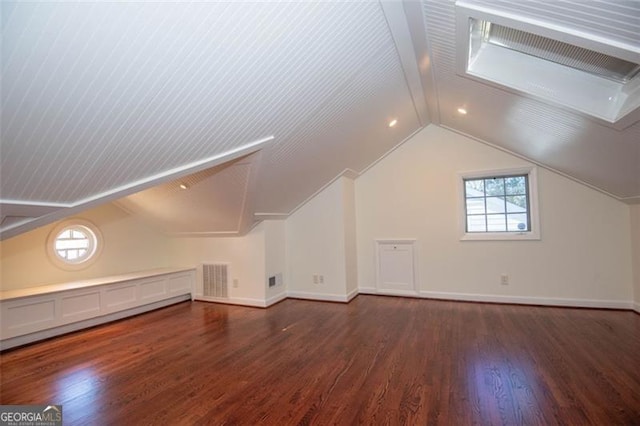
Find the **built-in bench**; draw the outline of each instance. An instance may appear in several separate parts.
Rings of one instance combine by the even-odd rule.
[[[195,268],[172,268],[138,272],[116,276],[0,292],[0,349],[2,350],[137,314],[172,304],[191,299],[195,283]]]

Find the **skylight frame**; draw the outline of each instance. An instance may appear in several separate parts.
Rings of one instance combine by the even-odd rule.
[[[484,42],[530,55],[566,66],[604,78],[610,79],[620,84],[625,84],[637,75],[640,70],[640,64],[628,61],[609,55],[572,45],[563,41],[555,40],[482,20],[482,38]],[[538,43],[527,51],[521,50],[517,44],[526,44],[513,39],[514,36]],[[574,57],[564,56],[559,52],[563,49],[570,49]],[[626,67],[626,69],[608,69],[604,64]],[[546,47],[546,49],[539,48],[540,44]],[[493,33],[499,33],[494,36],[497,40],[493,38]]]
[[[458,75],[520,95],[540,100],[584,116],[610,127],[621,130],[640,121],[640,75],[636,75],[624,84],[619,82],[535,57],[519,52],[495,46],[492,60],[500,63],[503,69],[478,61],[478,46],[471,47],[471,19],[480,20],[559,41],[635,63],[640,63],[640,47],[550,23],[461,1],[456,1],[456,40],[457,44],[456,71]],[[525,63],[539,72],[526,72]],[[509,66],[516,66],[522,74],[510,71]],[[486,43],[482,48],[493,45]]]

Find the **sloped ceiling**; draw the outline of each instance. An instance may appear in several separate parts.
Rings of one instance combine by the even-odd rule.
[[[438,93],[438,115],[440,125],[467,134],[524,156],[598,188],[618,198],[631,202],[640,202],[640,122],[620,132],[579,114],[537,100],[524,97],[455,74],[455,1],[424,0],[422,4]],[[635,48],[640,63],[640,2],[611,0],[603,1],[518,1],[468,0],[467,4],[475,4],[513,13],[523,17],[547,21],[559,26],[597,35]],[[458,107],[463,107],[469,112],[464,117],[457,113]]]
[[[204,3],[160,2],[29,2],[2,2],[3,50],[1,201],[15,205],[63,206],[61,211],[20,227],[3,229],[4,238],[98,202],[109,201],[149,187],[151,183],[164,183],[172,170],[182,168],[170,177],[179,179],[191,170],[190,166],[207,158],[232,159],[227,153],[272,136],[261,148],[263,157],[256,179],[260,187],[254,207],[256,212],[286,213],[344,169],[364,167],[429,120],[415,109],[424,99],[412,99],[384,9],[378,2],[208,2]],[[386,124],[392,117],[399,120],[398,126],[390,130]]]
[[[3,219],[0,234],[4,239],[101,203],[128,197],[118,203],[132,212],[143,215],[169,233],[197,233],[242,232],[255,218],[285,216],[344,169],[357,173],[430,121],[511,151],[584,182],[627,202],[640,201],[640,125],[617,131],[575,113],[455,75],[455,2],[451,0],[424,0],[420,2],[198,2],[2,2],[2,138],[0,148],[0,206]],[[476,2],[630,44],[640,45],[640,1],[580,1],[528,2],[480,0]],[[200,179],[191,196],[174,189],[185,179]],[[159,198],[168,214],[153,212]],[[181,212],[188,208],[194,216],[187,222]],[[455,113],[461,105],[470,112],[463,117]],[[386,126],[393,117],[399,120],[395,128]],[[225,202],[201,202],[208,198]]]
[[[253,217],[249,203],[252,201],[255,189],[255,180],[252,175],[259,161],[259,152],[246,157],[208,169],[183,178],[178,182],[168,182],[118,200],[116,204],[124,210],[141,216],[167,233],[176,236],[218,236],[242,234],[253,225]]]

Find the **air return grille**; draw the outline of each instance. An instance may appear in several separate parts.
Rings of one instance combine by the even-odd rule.
[[[202,267],[203,292],[203,296],[207,297],[228,298],[228,264],[203,264]]]
[[[481,21],[483,40],[488,43],[533,56],[616,81],[625,83],[640,72],[640,65],[635,63],[556,40],[485,21]]]

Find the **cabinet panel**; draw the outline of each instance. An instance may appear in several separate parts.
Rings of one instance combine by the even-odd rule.
[[[384,291],[408,293],[415,293],[416,287],[414,241],[388,240],[377,240],[377,290]]]
[[[140,299],[144,301],[159,299],[163,298],[166,293],[166,279],[161,279],[140,283]]]
[[[56,324],[56,304],[54,298],[37,298],[39,299],[24,300],[3,304],[2,308],[2,339],[28,333],[38,330],[55,326]]]
[[[38,294],[27,294],[23,296],[5,296],[0,299],[0,337],[3,349],[49,337],[66,332],[78,324],[95,325],[98,318],[103,322],[130,310],[132,314],[141,312],[141,307],[158,305],[164,301],[175,300],[190,294],[193,286],[195,275],[193,270],[179,272],[125,279],[109,283],[107,278],[101,278],[97,284],[80,287],[75,283],[68,283],[73,288],[66,288],[64,283],[43,289],[54,287],[54,291],[44,291]]]
[[[81,294],[73,294],[66,296],[62,296],[61,301],[61,313],[63,322],[76,321],[98,315],[101,307],[100,302],[101,301],[99,288],[98,290],[92,292]]]

